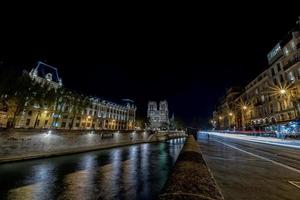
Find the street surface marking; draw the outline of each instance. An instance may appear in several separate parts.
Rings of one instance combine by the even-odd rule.
[[[288,181],[288,182],[299,189],[300,189],[300,182],[298,181]]]
[[[237,159],[233,158],[225,158],[217,156],[206,156],[208,155],[204,156],[212,160],[222,160],[233,161]],[[248,159],[238,160],[241,161],[248,162],[249,161],[253,161],[256,159],[254,158],[250,158],[252,159]]]
[[[285,168],[300,174],[300,170],[290,166],[284,164],[270,159],[253,153],[247,151],[234,146],[217,140],[213,140],[224,145],[240,151],[242,152],[250,155],[261,159],[272,163],[274,164]]]

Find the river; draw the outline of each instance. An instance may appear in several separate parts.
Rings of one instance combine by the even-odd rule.
[[[63,199],[156,199],[166,180],[184,144],[184,138],[179,139],[173,139],[167,142],[153,143],[148,143],[84,153],[50,158],[0,164],[0,199],[29,199],[40,200]]]

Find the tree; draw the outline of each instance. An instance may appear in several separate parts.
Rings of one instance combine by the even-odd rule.
[[[90,99],[87,97],[82,95],[76,94],[78,93],[73,93],[71,97],[69,98],[71,99],[70,102],[72,117],[71,124],[69,126],[69,130],[71,130],[74,124],[75,119],[77,115],[85,110],[90,104]]]
[[[58,87],[60,88],[57,88],[56,93],[55,105],[52,117],[53,119],[52,127],[56,125],[59,117],[60,116],[62,112],[62,108],[66,106],[68,104],[69,98],[68,98],[71,93],[71,92],[62,87]]]
[[[56,99],[57,93],[55,88],[48,84],[45,84],[35,83],[33,88],[34,90],[34,99],[33,101],[35,106],[38,108],[38,112],[35,120],[34,127],[35,128],[36,128],[38,120],[40,116],[42,111],[48,112],[53,114],[56,101]]]
[[[175,121],[175,125],[176,129],[181,129],[181,130],[185,129],[186,125],[186,124],[182,119],[178,118],[176,118]]]
[[[3,79],[2,81],[0,90],[2,95],[0,95],[4,98],[8,108],[9,122],[9,128],[11,128],[15,127],[16,119],[19,114],[24,110],[26,106],[28,106],[33,99],[33,86],[34,84],[32,80],[27,72],[24,72],[21,76],[17,76],[16,77],[14,73],[10,74],[7,74],[7,76],[4,81]]]

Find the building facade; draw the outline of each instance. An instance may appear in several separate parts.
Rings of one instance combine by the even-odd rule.
[[[160,103],[157,106],[157,102],[153,101],[149,101],[148,104],[147,118],[148,118],[150,128],[153,129],[157,129],[168,128],[169,124],[169,115],[168,104],[166,100],[158,102]]]
[[[276,131],[291,133],[299,133],[300,89],[300,24],[298,21],[298,25],[292,30],[281,40],[274,47],[267,55],[268,65],[266,69],[253,80],[245,86],[244,91],[232,99],[226,99],[225,103],[219,103],[213,114],[212,125],[217,129],[232,129],[232,126],[227,122],[229,117],[234,118],[235,129],[261,130]],[[231,105],[233,106],[225,106],[223,105]],[[228,111],[228,107],[231,109]]]
[[[51,128],[75,130],[133,130],[135,126],[136,108],[133,101],[124,99],[120,104],[115,103],[95,97],[86,96],[77,94],[75,97],[74,92],[70,92],[70,96],[66,91],[62,97],[58,96],[55,102],[50,106],[42,106],[35,104],[26,105],[24,110],[16,119],[16,123],[15,128]],[[64,90],[62,83],[62,79],[59,77],[57,68],[51,66],[41,62],[39,62],[37,66],[33,68],[29,74],[34,81],[40,84],[46,84],[51,88],[55,89],[56,92]],[[83,99],[80,104],[79,99]]]

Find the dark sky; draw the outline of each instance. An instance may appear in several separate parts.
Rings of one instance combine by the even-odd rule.
[[[188,122],[196,121],[200,124],[204,124],[211,115],[218,98],[224,94],[226,88],[235,85],[244,85],[266,68],[266,54],[289,30],[293,28],[300,13],[297,5],[285,4],[271,6],[241,4],[234,7],[227,5],[215,5],[174,9],[170,7],[148,11],[141,10],[137,12],[119,12],[113,9],[109,12],[104,12],[105,8],[88,10],[84,8],[70,9],[61,8],[55,11],[49,11],[36,9],[33,14],[26,10],[16,16],[17,10],[1,19],[0,60],[4,63],[2,67],[15,65],[20,69],[24,68],[31,69],[39,59],[58,68],[61,76],[66,87],[89,94],[117,101],[122,98],[131,98],[137,102],[139,116],[144,116],[148,100],[160,100],[167,99],[171,110],[177,116]]]

